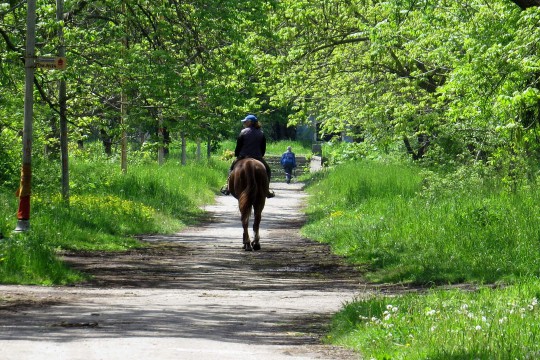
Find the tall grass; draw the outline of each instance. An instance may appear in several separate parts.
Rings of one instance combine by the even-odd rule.
[[[307,190],[313,195],[308,211],[309,223],[303,230],[305,235],[331,244],[336,251],[368,269],[367,278],[373,281],[386,282],[408,282],[424,284],[472,281],[480,283],[502,281],[525,276],[540,276],[540,192],[533,186],[514,192],[506,191],[493,182],[489,183],[471,177],[458,186],[443,182],[430,188],[429,180],[422,176],[418,168],[365,161],[341,165]]]
[[[0,282],[56,284],[74,281],[80,277],[62,265],[55,255],[58,250],[85,250],[118,251],[143,246],[136,235],[155,233],[173,233],[194,222],[202,215],[201,205],[212,202],[219,186],[225,181],[228,164],[222,161],[204,160],[197,162],[191,161],[183,167],[174,159],[161,166],[141,160],[129,165],[127,174],[122,173],[116,160],[91,153],[84,156],[73,156],[70,162],[71,193],[69,206],[63,202],[59,193],[59,170],[44,163],[36,162],[34,191],[32,195],[31,231],[13,236],[17,198],[9,197],[6,189],[1,189],[0,203],[7,205],[0,210],[0,229],[7,238],[0,241]]]
[[[70,269],[56,257],[54,250],[44,239],[31,232],[24,234],[15,234],[0,240],[0,282],[14,284],[39,284],[43,285],[66,284],[76,282],[82,280],[85,276]]]
[[[482,287],[477,291],[439,289],[421,293],[360,299],[349,304],[335,317],[327,341],[357,349],[367,359],[534,359],[540,357],[540,313],[537,305],[540,294],[540,194],[535,185],[510,190],[494,176],[480,176],[478,169],[461,169],[455,173],[442,175],[421,171],[417,167],[366,161],[344,164],[313,178],[308,190],[311,194],[308,210],[308,225],[302,230],[306,236],[331,244],[333,249],[364,269],[366,278],[374,282],[411,283],[427,285],[467,282],[482,284],[491,283],[506,284],[496,288]]]

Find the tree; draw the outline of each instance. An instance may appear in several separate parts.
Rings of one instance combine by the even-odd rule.
[[[508,54],[519,54],[530,59],[536,59],[532,40],[536,32],[519,19],[527,16],[515,10],[509,2],[499,1],[490,2],[474,1],[466,3],[394,0],[386,2],[326,1],[283,1],[273,17],[278,51],[266,55],[273,58],[275,72],[272,101],[278,104],[288,104],[297,112],[289,121],[296,123],[306,121],[310,116],[316,116],[324,133],[331,134],[349,134],[375,144],[380,149],[386,149],[400,139],[404,150],[415,160],[430,156],[437,162],[458,159],[462,161],[485,159],[507,148],[506,139],[498,129],[507,124],[508,106],[500,107],[499,97],[508,90],[507,85],[519,93],[531,86],[536,76],[524,73],[522,58],[512,62]],[[527,90],[530,100],[535,91]],[[531,35],[522,34],[526,27]]]

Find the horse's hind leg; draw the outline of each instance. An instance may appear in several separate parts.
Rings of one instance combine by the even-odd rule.
[[[259,230],[262,217],[262,210],[264,206],[264,202],[261,206],[256,206],[254,210],[254,219],[253,226],[254,236],[254,240],[251,244],[253,248],[253,250],[257,251],[261,249],[260,243],[260,239]]]
[[[250,241],[249,231],[248,230],[249,222],[249,218],[245,220],[243,219],[242,218],[243,234],[243,247],[245,251],[251,251],[253,250],[252,245]]]

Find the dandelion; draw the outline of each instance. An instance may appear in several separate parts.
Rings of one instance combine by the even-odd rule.
[[[481,331],[482,329],[483,328],[479,325],[478,324],[475,328],[476,331]]]
[[[426,313],[427,316],[431,316],[435,315],[436,311],[433,309],[429,309]]]
[[[507,317],[504,317],[499,319],[499,324],[501,324],[505,323],[508,319]]]

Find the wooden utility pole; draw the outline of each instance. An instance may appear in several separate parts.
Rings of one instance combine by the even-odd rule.
[[[127,173],[127,132],[126,128],[127,110],[127,97],[126,92],[124,88],[126,79],[122,76],[121,80],[122,84],[121,95],[121,105],[120,103],[121,113],[121,169],[123,173]],[[126,9],[125,0],[122,3],[122,16],[124,16],[125,35],[122,41],[123,46],[122,47],[123,56],[125,59],[125,52],[128,47],[128,38],[126,14]]]
[[[32,173],[31,159],[32,161],[33,111],[33,88],[35,61],[35,34],[36,12],[36,0],[27,0],[26,44],[25,57],[25,86],[24,109],[23,144],[21,174],[20,186],[17,192],[19,199],[19,205],[17,213],[18,222],[15,231],[22,232],[29,230],[30,226],[30,202]]]
[[[67,119],[66,81],[62,78],[59,82],[59,99],[60,131],[61,162],[62,164],[62,200],[69,206],[69,171],[68,142]],[[58,32],[59,47],[58,50],[58,57],[65,58],[65,49],[63,33],[63,28],[64,24],[63,20],[64,6],[64,0],[57,0],[56,3],[57,4],[56,19],[60,25]]]

